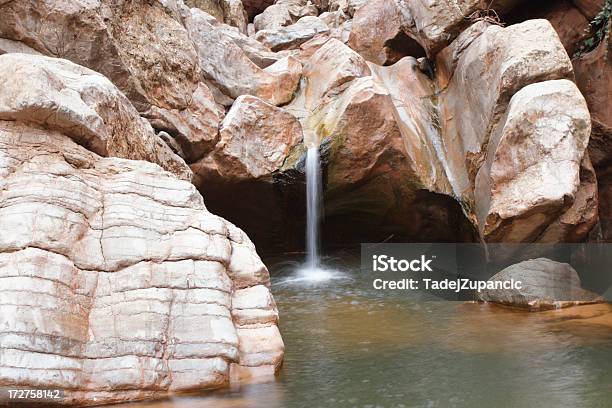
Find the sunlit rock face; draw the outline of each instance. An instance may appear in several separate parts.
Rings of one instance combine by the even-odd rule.
[[[440,95],[440,110],[443,140],[458,195],[471,211],[484,240],[505,242],[560,241],[583,239],[596,221],[597,196],[595,182],[589,160],[585,153],[590,133],[590,117],[583,98],[574,84],[562,78],[573,79],[573,71],[569,58],[551,25],[546,20],[530,20],[507,28],[478,23],[462,33],[450,46],[437,55],[437,82],[443,90]],[[561,217],[563,226],[546,231],[550,224]],[[515,217],[521,213],[521,221]],[[500,211],[494,210],[498,204]]]
[[[68,401],[78,405],[163,396],[172,392],[219,387],[251,375],[273,375],[283,359],[283,344],[277,326],[277,310],[268,288],[269,274],[246,235],[227,221],[208,212],[199,193],[191,183],[179,180],[153,163],[101,157],[77,145],[60,132],[14,121],[0,121],[0,272],[0,317],[2,329],[2,358],[0,364],[0,383],[24,387],[65,388]]]

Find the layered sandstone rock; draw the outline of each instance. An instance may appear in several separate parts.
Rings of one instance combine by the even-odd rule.
[[[234,373],[236,378],[253,373],[272,375],[282,361],[283,345],[276,325],[277,311],[268,289],[268,273],[245,234],[228,222],[207,212],[201,196],[189,182],[181,181],[152,163],[100,157],[82,148],[61,133],[17,122],[0,121],[0,226],[4,232],[0,238],[0,296],[2,351],[0,382],[16,386],[65,389],[67,401],[78,405],[164,396],[172,392],[223,386]]]
[[[509,289],[488,289],[476,294],[479,300],[535,311],[560,308],[603,301],[595,294],[585,290],[581,286],[581,281],[576,271],[571,265],[550,260],[546,258],[538,258],[525,261],[509,266],[492,277],[490,281],[510,282],[512,280],[521,284],[521,288]]]
[[[59,131],[73,138],[76,142],[101,155],[148,161],[156,163],[185,180],[191,180],[191,172],[183,160],[171,151],[169,147],[154,133],[150,125],[140,117],[128,99],[105,77],[89,69],[77,65],[69,61],[42,56],[10,53],[0,56],[0,120],[21,121],[43,126],[49,129]]]

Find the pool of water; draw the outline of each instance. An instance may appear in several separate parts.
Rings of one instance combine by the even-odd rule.
[[[328,261],[334,271],[326,279],[306,280],[294,271],[300,268],[292,261],[270,261],[274,294],[281,316],[281,329],[286,349],[284,365],[275,382],[250,384],[200,395],[182,396],[163,401],[123,405],[124,407],[233,408],[392,407],[541,407],[545,408],[612,407],[612,306],[608,304],[585,306],[562,310],[537,313],[526,313],[478,303],[441,301],[405,292],[395,293],[373,291],[348,256]]]

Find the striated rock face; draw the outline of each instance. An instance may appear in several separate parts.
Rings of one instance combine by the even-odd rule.
[[[488,289],[476,294],[479,300],[535,311],[560,308],[583,304],[593,303],[601,301],[596,294],[582,289],[580,277],[571,265],[550,260],[546,258],[538,258],[525,261],[509,266],[492,277],[489,281],[519,281],[522,285],[521,289],[512,289],[500,290]]]
[[[223,386],[233,377],[238,379],[251,374],[272,375],[282,362],[283,344],[276,325],[277,311],[268,288],[268,273],[245,234],[228,222],[207,212],[200,195],[190,183],[178,180],[155,164],[112,158],[102,158],[82,148],[61,133],[18,122],[0,121],[0,271],[2,359],[0,366],[0,383],[26,387],[65,388],[68,401],[78,405],[163,396],[172,392]]]
[[[154,133],[150,125],[140,117],[128,99],[104,76],[68,61],[41,56],[11,53],[0,56],[0,120],[7,120],[28,122],[61,132],[73,138],[76,142],[101,155],[149,161],[157,164],[186,180],[191,180],[191,172],[183,160],[171,151],[169,147]]]

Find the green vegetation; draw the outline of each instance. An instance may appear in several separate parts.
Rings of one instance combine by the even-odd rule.
[[[607,0],[603,8],[594,18],[590,23],[587,32],[591,35],[581,42],[573,57],[577,58],[593,50],[609,35],[610,27],[610,18],[612,14],[612,0]]]

